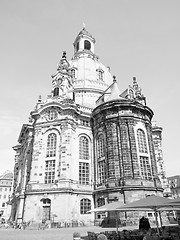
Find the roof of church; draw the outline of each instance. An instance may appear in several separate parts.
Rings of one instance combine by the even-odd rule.
[[[120,89],[119,91],[118,85],[116,79],[115,75],[114,77],[113,75],[113,82],[111,86],[110,85],[111,92],[109,96],[106,101],[110,101],[118,99],[125,99],[120,96],[121,94]]]
[[[94,37],[86,30],[85,25],[82,30],[79,32],[78,36],[83,35],[84,35],[88,36],[92,38]]]

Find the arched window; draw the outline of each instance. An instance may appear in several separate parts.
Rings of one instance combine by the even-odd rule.
[[[79,158],[81,159],[88,160],[89,158],[89,141],[87,137],[83,136],[82,135],[79,139]]]
[[[98,207],[105,205],[105,199],[101,197],[97,199],[97,203]]]
[[[98,76],[99,80],[103,80],[103,73],[100,69],[98,72]]]
[[[143,153],[147,153],[148,152],[147,149],[146,137],[144,131],[142,129],[138,129],[137,132],[137,136],[138,142],[139,152]]]
[[[134,94],[132,89],[130,89],[129,92],[130,99],[133,99],[134,98]]]
[[[97,157],[100,158],[104,156],[105,156],[105,148],[104,137],[102,134],[98,136],[97,143]]]
[[[51,200],[48,198],[44,198],[39,201],[42,201],[44,206],[48,206],[47,205],[49,206],[51,204]]]
[[[91,200],[84,198],[80,200],[80,214],[90,214],[87,212],[91,210]]]
[[[91,49],[91,43],[87,40],[85,40],[84,43],[84,49],[89,50]]]
[[[49,110],[48,113],[48,120],[53,120],[57,118],[57,112],[54,110]]]
[[[42,219],[42,221],[45,221],[50,220],[50,216],[51,204],[51,200],[47,198],[44,198],[40,200],[43,204]]]
[[[79,42],[77,42],[76,47],[76,51],[80,50],[79,49]]]
[[[55,157],[56,155],[56,149],[57,139],[57,135],[54,133],[52,133],[48,135],[47,142],[46,157]]]
[[[97,80],[99,80],[103,81],[103,77],[104,71],[99,67],[100,68],[96,69],[97,75]]]
[[[75,77],[75,69],[72,69],[71,71],[71,75],[74,80]]]
[[[59,96],[59,89],[60,88],[56,87],[53,92],[53,96]]]

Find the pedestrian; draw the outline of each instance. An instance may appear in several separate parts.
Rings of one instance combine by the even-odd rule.
[[[140,217],[139,224],[139,230],[141,231],[145,231],[143,230],[148,231],[150,228],[150,224],[148,218],[145,218],[144,215],[141,219]]]

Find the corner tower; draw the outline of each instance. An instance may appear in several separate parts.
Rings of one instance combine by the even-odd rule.
[[[135,78],[133,80],[133,85],[128,87],[122,94],[119,90],[117,84],[115,77],[113,84],[108,88],[97,102],[98,106],[93,110],[91,119],[94,144],[94,167],[95,171],[94,188],[95,203],[96,207],[117,200],[123,203],[128,203],[133,200],[137,200],[151,194],[162,195],[163,190],[157,174],[157,167],[153,142],[151,120],[153,116],[153,111],[148,107],[146,105],[145,97],[143,96]]]

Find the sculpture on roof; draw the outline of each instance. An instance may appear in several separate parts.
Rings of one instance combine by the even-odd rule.
[[[63,55],[59,63],[57,70],[59,73],[59,71],[62,72],[67,72],[67,74],[70,66],[70,65],[66,58],[66,51],[63,51]]]
[[[56,74],[52,75],[53,81],[52,80],[54,87],[59,87],[59,93],[58,95],[62,97],[67,97],[68,95],[69,90],[72,90],[72,81],[71,70],[70,65],[66,58],[66,53],[64,50],[61,60],[59,62]]]
[[[147,105],[146,104],[146,99],[144,95],[143,96],[142,91],[137,82],[136,77],[133,77],[133,87],[132,85],[135,95],[135,99],[143,104]]]

